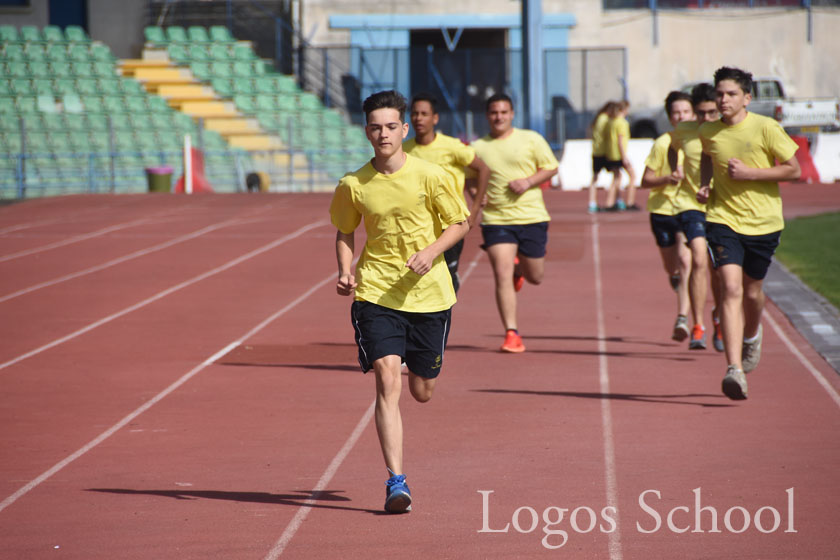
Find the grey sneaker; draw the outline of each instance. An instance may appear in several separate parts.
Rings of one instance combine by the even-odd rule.
[[[722,391],[727,397],[733,400],[745,400],[747,397],[747,381],[744,372],[733,365],[729,365],[727,369],[726,374],[722,381]]]
[[[673,330],[672,339],[676,341],[683,341],[689,336],[690,332],[686,316],[682,315],[678,315]]]
[[[761,355],[761,350],[763,334],[763,328],[760,324],[756,341],[751,343],[744,342],[742,346],[742,359],[743,371],[746,373],[753,371],[758,365]]]

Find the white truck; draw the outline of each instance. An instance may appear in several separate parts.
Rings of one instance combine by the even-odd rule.
[[[802,99],[793,99],[785,97],[784,89],[780,78],[758,78],[753,82],[752,100],[748,107],[749,111],[772,117],[781,123],[787,132],[792,135],[807,135],[813,147],[816,135],[820,132],[831,132],[840,130],[840,100],[836,98]],[[654,138],[671,128],[663,108],[638,111],[630,116],[631,137],[649,137]],[[696,82],[684,86],[681,90],[690,93]]]

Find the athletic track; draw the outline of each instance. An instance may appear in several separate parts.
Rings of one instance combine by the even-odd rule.
[[[771,302],[767,306],[763,363],[749,378],[749,401],[731,402],[719,392],[725,360],[712,350],[691,352],[669,339],[675,306],[644,213],[587,215],[584,193],[546,192],[552,217],[545,283],[520,293],[520,328],[529,351],[521,355],[500,355],[501,328],[493,300],[492,276],[475,230],[468,238],[460,270],[464,279],[442,375],[432,402],[418,405],[404,391],[405,461],[415,511],[399,517],[382,514],[385,472],[372,420],[373,378],[357,372],[348,300],[335,295],[334,231],[328,222],[329,195],[78,196],[33,200],[0,208],[0,557],[12,559],[162,559],[377,558],[814,559],[839,558],[837,528],[840,523],[840,378],[811,348]],[[838,186],[796,185],[782,189],[788,216],[840,209]]]

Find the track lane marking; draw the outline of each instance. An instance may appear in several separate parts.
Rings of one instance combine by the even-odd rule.
[[[327,487],[345,459],[357,442],[361,434],[367,427],[373,417],[375,402],[375,398],[360,419],[355,428],[328,466],[320,478],[313,492],[312,497],[308,499],[299,507],[279,538],[264,558],[264,560],[275,560],[280,557],[308,515],[312,511],[312,507],[320,497],[321,492]],[[484,253],[480,250],[470,263],[461,281],[461,285],[463,286],[481,258]]]
[[[609,560],[622,560],[622,555],[620,531],[621,527],[619,513],[614,440],[612,424],[611,406],[609,397],[610,388],[606,342],[606,331],[604,317],[599,232],[599,225],[596,221],[592,225],[593,262],[595,278],[595,298],[597,325],[599,364],[599,382],[601,397],[601,410],[604,452],[607,505],[614,508],[616,529],[609,534]]]
[[[251,329],[244,335],[231,342],[196,366],[162,391],[85,445],[19,489],[0,503],[1,512],[31,491],[79,458],[89,452],[157,403],[180,387],[207,367],[215,362],[236,347],[242,344],[244,340],[255,334],[272,322],[298,305],[305,300],[328,282],[335,279],[335,274],[330,274],[294,300]]]
[[[157,301],[182,289],[234,267],[252,258],[272,249],[309,231],[327,224],[327,220],[320,220],[302,227],[295,231],[213,269],[164,290],[152,296],[112,314],[60,338],[54,340],[42,346],[0,364],[0,370],[4,369],[80,336],[112,321]]]

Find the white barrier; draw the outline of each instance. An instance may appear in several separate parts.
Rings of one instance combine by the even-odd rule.
[[[564,145],[564,149],[557,176],[562,183],[563,190],[581,190],[587,188],[592,178],[591,140],[567,140]],[[644,162],[648,155],[653,144],[653,139],[630,139],[628,145],[628,156],[636,174],[636,182],[638,186],[644,171]],[[602,188],[607,188],[612,180],[612,174],[602,170],[598,177],[597,185]],[[622,188],[628,185],[629,181],[626,173],[622,172]]]
[[[840,133],[832,133],[830,134],[820,134],[817,139],[816,149],[812,157],[815,166],[820,177],[821,183],[831,183],[840,180]]]
[[[563,190],[581,190],[587,187],[591,180],[591,140],[568,140],[565,144],[557,178],[562,181]],[[817,139],[816,149],[812,157],[822,183],[831,183],[840,180],[840,133],[820,134]],[[641,176],[644,171],[644,162],[653,144],[652,139],[630,139],[628,147],[629,157],[637,176],[637,185],[641,180]],[[599,175],[597,185],[601,188],[606,188],[612,180],[612,174],[602,170]],[[622,172],[622,188],[628,184],[627,174]]]

